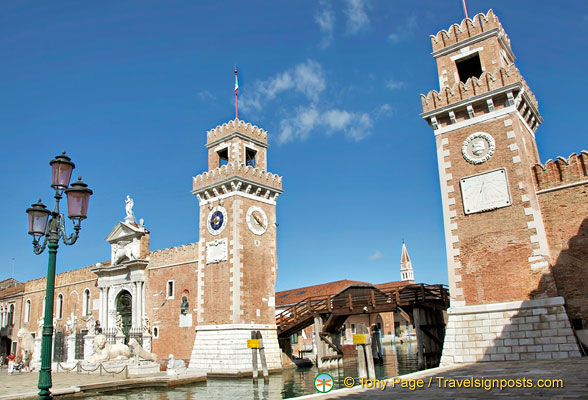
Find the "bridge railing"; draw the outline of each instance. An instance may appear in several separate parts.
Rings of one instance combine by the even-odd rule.
[[[350,290],[347,294],[341,293],[334,295],[327,295],[310,297],[291,306],[276,315],[276,322],[279,331],[284,331],[302,323],[307,324],[309,319],[312,319],[314,313],[325,313],[350,314],[361,312],[376,312],[393,311],[394,308],[402,306],[413,306],[418,304],[427,305],[434,305],[444,308],[449,306],[448,289],[443,285],[410,284],[400,288],[380,289],[373,287],[360,287]]]

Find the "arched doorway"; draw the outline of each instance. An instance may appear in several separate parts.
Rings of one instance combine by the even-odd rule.
[[[132,294],[125,290],[119,293],[116,299],[116,309],[117,313],[121,315],[122,319],[122,331],[124,335],[128,338],[128,333],[132,326]]]

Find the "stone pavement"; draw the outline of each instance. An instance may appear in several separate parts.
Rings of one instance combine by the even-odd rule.
[[[298,399],[390,399],[394,398],[411,399],[481,399],[492,398],[509,399],[513,398],[546,399],[588,399],[588,357],[561,360],[535,361],[489,362],[478,363],[447,367],[441,367],[402,376],[403,380],[421,380],[425,388],[419,389],[402,388],[397,384],[392,388],[392,379],[388,380],[385,389],[367,389],[359,387],[348,389],[334,390],[329,393],[304,396]],[[531,379],[536,386],[539,379],[563,379],[563,388],[541,388],[535,387],[519,388],[515,387],[502,389],[494,388],[487,390],[483,388],[459,388],[439,387],[439,382],[444,380],[448,385],[459,382],[465,386],[470,377],[503,380],[518,379],[521,383],[523,378]],[[432,386],[428,387],[430,381]]]
[[[169,386],[176,384],[192,383],[206,380],[205,374],[188,374],[175,379],[167,376],[165,372],[150,376],[125,378],[121,375],[111,374],[102,376],[95,374],[58,373],[52,372],[52,379],[53,386],[51,391],[54,396],[78,393],[86,391],[97,392],[116,389],[123,389],[160,386]],[[7,368],[0,368],[0,400],[25,399],[29,398],[35,399],[38,392],[37,385],[39,376],[38,372],[7,375]]]

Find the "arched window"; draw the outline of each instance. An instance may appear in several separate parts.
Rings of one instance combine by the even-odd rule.
[[[42,315],[44,318],[45,312],[46,298],[45,295],[43,299],[42,310]]]
[[[25,304],[25,307],[24,322],[27,323],[30,321],[30,316],[31,300],[29,299],[28,298]]]
[[[10,304],[9,308],[8,319],[8,324],[6,324],[10,326],[14,325],[14,304]]]
[[[57,298],[57,304],[56,315],[57,319],[62,319],[63,315],[63,295],[61,294],[59,294]]]
[[[90,300],[90,293],[89,289],[85,289],[83,293],[83,315],[90,315],[91,313]]]

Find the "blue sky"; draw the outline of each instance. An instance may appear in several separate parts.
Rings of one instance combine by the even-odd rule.
[[[233,64],[239,65],[240,117],[270,132],[269,171],[282,175],[285,193],[278,199],[278,290],[341,279],[353,279],[377,282],[398,280],[402,238],[406,241],[418,282],[447,283],[447,274],[435,146],[432,131],[420,117],[420,94],[439,87],[429,36],[464,18],[460,0],[392,1],[363,0],[274,2],[266,1],[229,2],[147,1],[118,2],[40,1],[0,2],[0,131],[4,186],[2,198],[3,229],[0,235],[0,280],[11,276],[14,258],[15,278],[22,281],[45,275],[48,255],[34,256],[27,231],[25,209],[39,197],[52,206],[49,160],[65,149],[77,165],[74,175],[81,175],[95,193],[77,245],[59,247],[58,273],[109,259],[109,246],[103,239],[124,215],[124,196],[134,197],[136,216],[151,230],[151,250],[197,241],[198,205],[191,191],[191,178],[207,169],[205,131],[234,118]],[[519,68],[539,100],[544,123],[536,133],[542,161],[588,148],[584,117],[588,26],[588,2],[578,0],[559,5],[552,1],[468,0],[469,16],[493,8],[509,35]]]

